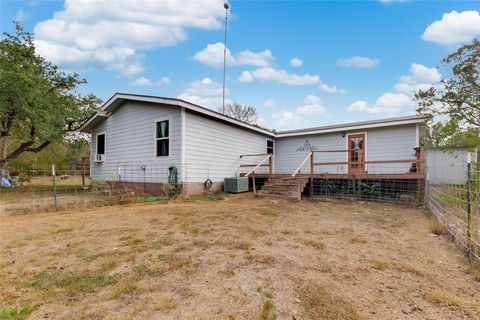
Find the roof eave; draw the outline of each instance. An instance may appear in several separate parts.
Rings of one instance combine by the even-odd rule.
[[[424,116],[416,116],[409,119],[402,120],[400,119],[397,120],[393,119],[386,121],[381,122],[365,123],[353,123],[347,124],[340,126],[321,128],[309,130],[310,129],[294,131],[278,132],[276,136],[277,138],[310,135],[328,133],[336,132],[357,130],[375,128],[388,127],[400,125],[415,124],[420,124],[425,123],[428,117]]]
[[[91,126],[94,122],[96,120],[99,118],[107,118],[111,115],[107,112],[101,111],[93,115],[86,121],[82,124],[78,130],[78,131],[86,133],[90,133],[91,132],[93,128]]]
[[[183,100],[179,99],[167,98],[150,96],[126,94],[124,93],[117,93],[102,105],[101,110],[103,111],[107,111],[111,112],[122,103],[127,100],[137,101],[150,103],[154,103],[178,106],[190,110],[236,125],[251,130],[267,135],[271,137],[275,137],[275,133],[266,129],[260,128],[229,117],[204,107],[199,106]]]

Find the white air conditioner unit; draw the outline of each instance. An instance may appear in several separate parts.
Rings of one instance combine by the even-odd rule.
[[[103,163],[105,159],[105,155],[103,154],[96,154],[95,157],[95,162],[99,163]]]

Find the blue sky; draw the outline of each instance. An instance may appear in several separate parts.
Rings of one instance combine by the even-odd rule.
[[[415,106],[411,99],[414,90],[435,85],[443,77],[448,77],[447,69],[434,69],[450,51],[480,35],[480,1],[396,1],[262,1],[230,1],[227,47],[229,51],[227,74],[227,100],[248,104],[257,107],[261,124],[271,128],[285,129],[414,114]],[[92,92],[105,100],[116,92],[128,92],[181,98],[215,109],[221,105],[224,12],[223,1],[103,1],[0,1],[0,27],[2,31],[13,32],[12,20],[18,20],[30,31],[36,33],[38,52],[64,69],[77,72],[89,82],[80,89],[82,93]]]

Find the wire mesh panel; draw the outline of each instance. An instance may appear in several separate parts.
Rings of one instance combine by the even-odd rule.
[[[167,165],[150,162],[123,162],[96,164],[91,165],[87,164],[58,164],[46,166],[41,166],[33,164],[27,168],[23,167],[19,171],[13,166],[1,171],[2,185],[0,189],[0,215],[19,213],[72,209],[109,205],[136,201],[140,198],[150,195],[161,195],[172,191],[165,186],[173,185],[178,186],[178,169]],[[101,166],[102,174],[98,174],[90,176]]]
[[[436,166],[435,171],[435,179],[427,182],[427,206],[451,235],[455,239],[456,243],[469,253],[473,257],[480,260],[480,205],[479,201],[480,195],[480,172],[478,163],[469,163],[466,165],[450,166]]]
[[[314,196],[323,196],[339,198],[353,198],[368,201],[379,201],[399,203],[421,204],[423,199],[423,185],[420,179],[409,179],[400,177],[396,178],[383,177],[380,175],[371,175],[367,178],[359,179],[354,176],[339,177],[335,177],[331,175],[326,175],[326,177],[316,176],[313,180],[312,186],[307,185],[305,192]]]

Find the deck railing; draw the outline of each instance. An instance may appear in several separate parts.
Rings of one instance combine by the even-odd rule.
[[[252,179],[253,189],[254,195],[257,195],[256,191],[255,170],[256,170],[261,167],[268,167],[269,169],[269,175],[270,177],[273,173],[273,154],[248,154],[244,155],[240,155],[240,158],[251,157],[257,157],[265,156],[260,162],[251,164],[242,164],[241,163],[240,168],[244,167],[242,168],[254,167],[248,171],[244,176],[248,177],[252,174]],[[268,164],[264,163],[268,160]]]
[[[240,158],[249,157],[256,157],[265,156],[260,162],[251,164],[242,164],[241,163],[240,168],[247,167],[254,167],[244,175],[247,176],[247,177],[253,173],[259,168],[262,167],[268,167],[270,176],[273,172],[273,154],[248,154],[246,155],[240,155]],[[268,164],[264,163],[268,160]]]
[[[417,178],[422,180],[422,189],[424,189],[425,177],[425,154],[424,147],[421,146],[415,149],[415,159],[373,160],[369,161],[363,160],[363,150],[359,149],[326,150],[318,150],[310,151],[300,164],[291,175],[293,178],[298,177],[299,185],[300,187],[301,171],[309,159],[310,161],[310,169],[308,174],[310,182],[310,186],[312,185],[315,174],[315,166],[341,165],[345,165],[349,167],[353,165],[358,168],[363,168],[364,173],[348,173],[348,175],[361,177],[368,176],[368,171],[366,165],[371,164],[384,164],[407,163],[412,163],[408,173],[392,174],[379,174],[388,179],[394,179],[400,175],[410,174],[411,175],[418,175]],[[315,161],[315,154],[320,153],[337,153],[350,152],[355,151],[359,152],[358,157],[358,161]],[[334,178],[339,176],[339,174],[330,174],[322,174],[322,177],[329,178]]]

